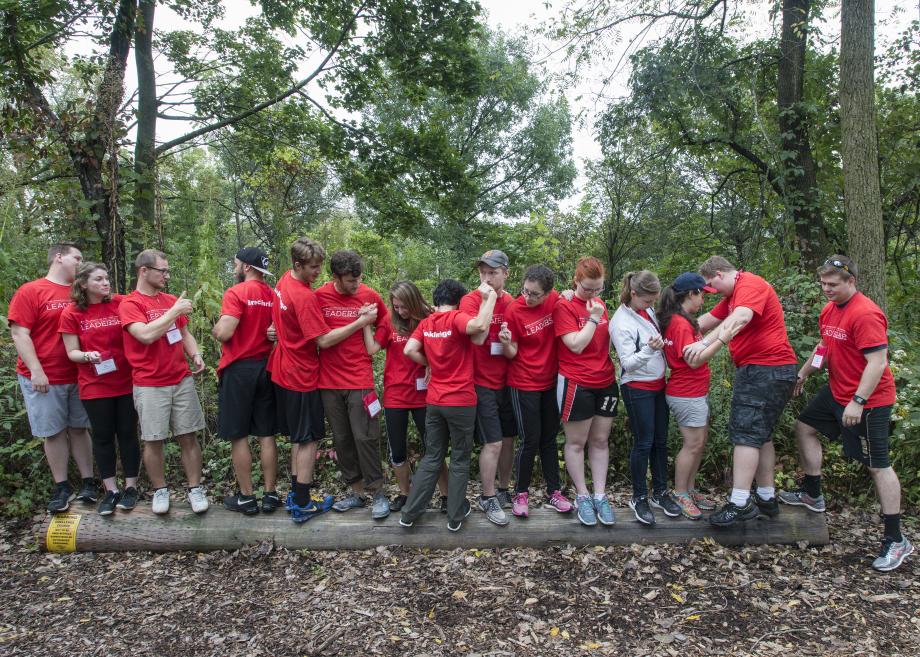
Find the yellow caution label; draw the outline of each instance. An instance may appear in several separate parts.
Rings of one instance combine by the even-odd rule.
[[[63,514],[57,514],[53,516],[49,525],[46,536],[46,548],[49,552],[64,553],[76,552],[76,544],[77,530],[81,520],[81,515],[73,513],[65,513]]]

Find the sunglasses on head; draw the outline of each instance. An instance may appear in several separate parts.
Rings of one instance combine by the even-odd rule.
[[[843,262],[839,260],[834,259],[830,259],[825,261],[824,265],[830,265],[843,270],[849,273],[852,273],[847,265]]]

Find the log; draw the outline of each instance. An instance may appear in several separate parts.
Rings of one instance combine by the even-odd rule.
[[[156,517],[145,504],[130,512],[119,511],[107,517],[99,516],[92,507],[71,506],[71,512],[45,518],[40,525],[38,537],[43,550],[55,552],[174,551],[230,550],[266,542],[292,549],[336,550],[364,549],[393,545],[438,549],[498,547],[543,547],[561,545],[679,544],[709,538],[723,545],[792,544],[826,545],[830,540],[825,516],[796,507],[783,507],[776,518],[760,518],[728,528],[715,528],[705,520],[670,519],[658,514],[658,523],[652,527],[639,524],[627,508],[615,509],[617,521],[613,527],[581,525],[574,514],[562,515],[550,509],[532,508],[529,519],[512,518],[508,527],[498,527],[488,522],[483,514],[474,511],[464,522],[461,531],[451,532],[446,529],[446,516],[435,510],[426,511],[410,529],[399,526],[397,512],[382,521],[372,521],[369,510],[355,510],[342,514],[330,512],[302,524],[294,524],[282,509],[271,515],[245,516],[215,505],[204,515],[193,514],[186,503],[174,503],[169,514]]]

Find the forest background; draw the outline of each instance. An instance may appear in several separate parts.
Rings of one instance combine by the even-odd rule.
[[[608,266],[606,297],[613,307],[625,271],[650,268],[666,283],[716,252],[771,281],[783,302],[790,339],[801,359],[815,345],[821,297],[814,270],[829,253],[850,253],[861,265],[860,285],[889,312],[891,361],[899,389],[891,445],[908,507],[920,504],[920,390],[916,327],[920,318],[920,96],[920,27],[916,8],[878,10],[879,30],[873,33],[871,3],[782,0],[770,6],[726,0],[615,2],[588,0],[546,3],[524,29],[506,31],[469,0],[267,0],[251,3],[179,0],[0,0],[0,307],[5,308],[18,285],[45,274],[45,251],[54,240],[78,241],[86,259],[108,263],[119,292],[132,288],[132,259],[141,248],[160,248],[169,255],[172,293],[187,290],[196,307],[191,324],[210,368],[197,382],[210,427],[203,436],[206,475],[213,489],[230,485],[229,446],[215,437],[217,344],[210,336],[239,245],[261,245],[278,275],[288,268],[288,244],[302,234],[318,239],[327,249],[354,248],[366,261],[365,282],[383,294],[395,280],[411,279],[427,294],[445,276],[476,284],[475,260],[488,247],[505,250],[512,262],[508,290],[516,291],[526,266],[544,262],[557,272],[557,288],[566,287],[578,256],[596,255]],[[51,486],[38,440],[31,438],[14,370],[15,350],[7,331],[0,333],[0,514],[27,516]],[[733,369],[724,357],[713,363],[713,427],[702,474],[713,487],[721,487],[730,456],[725,432]],[[873,497],[867,476],[830,447],[826,467],[831,492],[858,502]],[[779,486],[790,486],[797,471],[792,423],[804,400],[791,402],[777,434]],[[611,436],[613,481],[624,486],[630,437],[621,413]],[[588,158],[574,148],[586,134],[594,141]],[[335,467],[326,461],[323,475],[332,487]]]

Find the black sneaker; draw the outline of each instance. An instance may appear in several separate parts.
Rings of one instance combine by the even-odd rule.
[[[254,495],[245,496],[240,493],[237,493],[231,496],[225,496],[223,502],[225,507],[231,511],[240,512],[246,515],[254,515],[260,512],[256,499]]]
[[[283,504],[280,497],[276,491],[270,491],[264,493],[262,498],[261,507],[262,512],[268,514],[272,513]]]
[[[407,501],[408,497],[405,495],[400,494],[392,500],[390,502],[390,511],[394,512],[402,511],[401,510]]]
[[[753,496],[756,506],[761,513],[771,518],[776,517],[779,513],[779,508],[778,499],[775,495],[771,500],[764,500],[760,495],[755,492]]]
[[[645,495],[636,499],[631,499],[628,504],[633,511],[636,518],[639,522],[648,525],[654,525],[656,522],[655,516],[651,510],[648,499]]]
[[[460,530],[462,526],[462,520],[455,523],[449,521],[447,527],[449,531],[455,532]],[[465,508],[463,515],[464,519],[469,516],[472,510],[472,506],[468,500],[464,500]]]
[[[446,514],[448,509],[448,496],[440,496],[440,512]]]
[[[510,489],[504,488],[498,488],[496,496],[501,508],[506,509],[512,508],[513,504],[513,497]]]
[[[76,499],[86,504],[94,504],[98,501],[99,484],[97,480],[93,479],[84,479],[81,487],[76,496]]]
[[[136,488],[132,486],[133,487],[127,487],[121,494],[116,506],[119,509],[129,511],[135,508],[139,497],[139,494]]]
[[[730,526],[740,521],[747,521],[757,518],[760,513],[752,495],[743,507],[739,507],[729,501],[719,510],[712,513],[709,517],[709,521],[712,525],[719,526]]]
[[[69,504],[74,496],[69,486],[65,484],[56,486],[51,498],[46,507],[49,513],[55,514],[66,512],[69,508]]]
[[[106,493],[99,505],[98,510],[99,515],[105,516],[110,515],[114,512],[121,495],[119,491],[106,491]]]
[[[669,491],[665,491],[656,495],[653,494],[649,499],[650,506],[662,510],[666,516],[674,518],[681,516],[681,508],[673,498]]]

